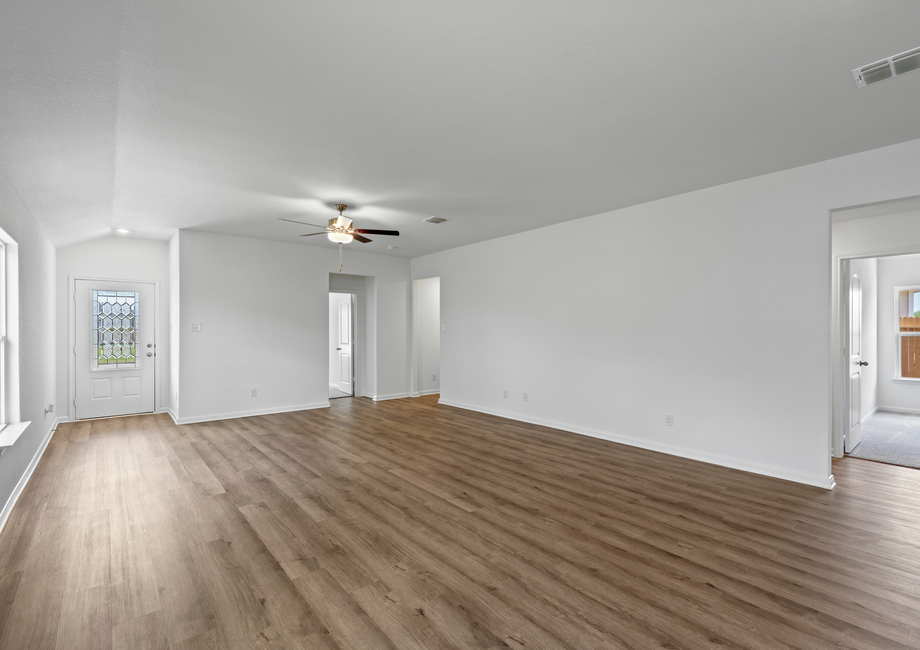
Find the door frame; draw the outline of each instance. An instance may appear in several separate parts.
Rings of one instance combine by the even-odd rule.
[[[161,344],[159,321],[160,315],[160,282],[156,280],[141,280],[68,275],[68,347],[67,351],[68,363],[68,410],[69,416],[67,421],[76,422],[75,404],[76,396],[76,365],[75,361],[76,345],[76,281],[111,282],[126,282],[153,285],[154,293],[154,397],[154,413],[159,413],[161,402],[160,388],[161,368],[160,354]]]
[[[847,258],[841,261],[841,277],[843,281],[840,286],[841,292],[840,300],[842,312],[840,316],[842,329],[840,333],[843,350],[843,359],[841,364],[844,375],[841,379],[844,384],[844,388],[841,395],[844,420],[840,433],[844,453],[846,453],[846,438],[853,430],[851,409],[852,391],[852,361],[853,353],[851,348],[852,342],[852,289],[851,284],[854,273],[851,262],[857,258]],[[860,341],[860,355],[862,352],[862,345]],[[860,305],[860,318],[862,313],[862,309]],[[862,289],[860,279],[860,294]]]
[[[357,290],[335,289],[329,288],[327,294],[347,294],[351,295],[351,326],[352,352],[351,356],[352,374],[352,397],[364,396],[363,367],[363,363],[359,371],[359,360],[358,355],[363,353],[363,346],[358,344],[358,311],[361,300],[361,291]]]

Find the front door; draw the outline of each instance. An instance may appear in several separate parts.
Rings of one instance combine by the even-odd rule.
[[[352,351],[353,343],[352,320],[352,294],[339,294],[340,300],[338,304],[338,342],[337,347],[339,375],[339,390],[348,394],[353,394],[353,375],[352,371],[353,357]]]
[[[848,297],[849,306],[848,313],[848,348],[849,366],[848,397],[848,425],[845,443],[845,452],[851,452],[859,443],[861,439],[861,371],[864,364],[861,358],[862,310],[862,302],[861,285],[857,268],[851,264]]]
[[[75,419],[83,419],[150,412],[154,411],[155,362],[155,292],[153,283],[88,280],[75,280]]]

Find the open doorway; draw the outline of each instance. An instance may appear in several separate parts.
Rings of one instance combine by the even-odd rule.
[[[834,302],[832,335],[836,352],[832,355],[833,419],[832,452],[834,456],[846,456],[920,468],[920,253],[920,196],[895,201],[831,211]]]
[[[329,292],[329,399],[355,396],[355,391],[355,295],[350,293]]]
[[[416,345],[417,367],[417,395],[439,394],[441,390],[440,347],[442,326],[440,314],[440,277],[432,277],[415,281],[414,293],[415,315],[414,321]]]
[[[846,337],[850,362],[848,368],[847,411],[849,415],[844,445],[847,456],[904,466],[920,468],[920,255],[912,254],[847,260],[849,284],[845,289],[849,301]]]

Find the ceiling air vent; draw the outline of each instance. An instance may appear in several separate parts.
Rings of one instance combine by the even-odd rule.
[[[434,216],[428,218],[423,220],[423,221],[436,224],[440,224],[448,221],[448,219]]]
[[[920,68],[920,48],[917,48],[853,70],[852,72],[857,84],[861,88],[910,71]]]

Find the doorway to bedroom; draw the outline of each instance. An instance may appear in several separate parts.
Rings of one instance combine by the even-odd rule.
[[[355,393],[355,308],[355,295],[351,293],[330,292],[329,297],[329,399],[353,397]]]

